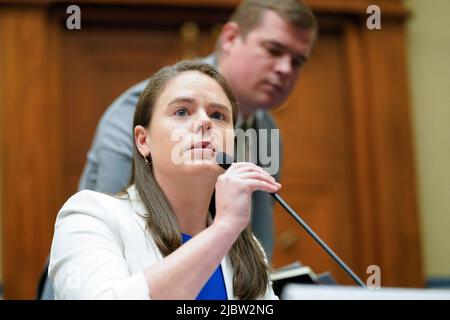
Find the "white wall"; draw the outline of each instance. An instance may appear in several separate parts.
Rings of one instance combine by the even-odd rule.
[[[1,171],[2,165],[2,161],[1,163],[2,158],[2,154],[3,150],[0,144],[0,284],[2,284],[3,280],[3,241],[2,243],[3,238],[2,219],[3,221],[2,210],[2,169]],[[1,131],[1,122],[2,124],[1,118],[0,119],[0,133]],[[0,117],[3,111],[0,108]],[[1,108],[1,104],[0,107]]]
[[[2,183],[3,185],[2,178],[2,151],[3,153],[1,142],[0,144],[0,284],[4,283],[3,282],[3,244],[2,239],[3,241],[2,224],[3,219],[2,212]],[[1,117],[3,113],[1,109],[2,107],[0,103],[0,132],[2,132],[2,128],[1,127],[2,121]],[[0,90],[2,86],[1,87],[1,81],[0,83]],[[0,76],[0,82],[2,79]],[[1,92],[0,92],[1,95],[3,93]],[[0,100],[1,102],[1,98],[0,96]]]
[[[426,277],[445,277],[450,278],[450,22],[449,18],[450,6],[450,0],[404,0],[405,5],[410,9],[412,16],[409,21],[407,30],[409,51],[410,87],[413,116],[413,128],[415,132],[415,144],[418,191],[421,216],[423,256]]]

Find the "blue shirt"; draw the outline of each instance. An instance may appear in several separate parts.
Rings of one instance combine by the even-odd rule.
[[[196,300],[227,300],[227,294],[224,280],[221,265],[219,265],[207,282],[202,289],[196,298]],[[193,238],[189,235],[182,233],[182,243],[184,243]]]

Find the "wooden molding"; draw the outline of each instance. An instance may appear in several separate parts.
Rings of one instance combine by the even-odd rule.
[[[378,5],[382,10],[382,15],[389,17],[407,17],[409,13],[403,4],[401,0],[307,0],[305,1],[317,14],[326,13],[330,13],[349,14],[361,16],[365,16],[368,5]],[[217,0],[213,1],[207,0],[80,0],[76,1],[77,5],[130,6],[134,7],[139,6],[146,7],[150,6],[187,7],[232,8],[239,4],[240,0]],[[66,0],[0,0],[0,5],[29,6],[38,6],[69,5],[74,4],[74,1]]]

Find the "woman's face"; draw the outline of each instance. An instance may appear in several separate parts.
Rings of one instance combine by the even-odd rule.
[[[147,135],[146,143],[152,160],[153,170],[165,176],[176,176],[180,178],[180,174],[191,174],[211,176],[218,176],[221,172],[220,167],[216,164],[215,157],[218,152],[226,152],[233,155],[233,142],[234,136],[232,110],[231,104],[221,86],[213,79],[199,71],[188,71],[180,74],[170,81],[158,98],[155,103],[150,124],[146,131]]]

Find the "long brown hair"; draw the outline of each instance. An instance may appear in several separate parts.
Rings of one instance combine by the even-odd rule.
[[[154,177],[151,166],[147,163],[139,152],[134,141],[132,170],[130,184],[134,184],[146,209],[146,219],[147,227],[163,256],[168,255],[181,246],[181,233],[178,227],[175,215],[167,198]],[[234,272],[233,285],[234,295],[241,299],[254,299],[263,295],[268,287],[268,267],[262,249],[253,236],[250,225],[246,227],[235,242],[230,250],[229,255]],[[235,98],[224,77],[210,65],[197,61],[182,61],[172,66],[166,67],[155,73],[150,79],[146,87],[140,96],[134,115],[133,129],[139,125],[149,128],[155,102],[170,81],[183,72],[190,71],[198,71],[212,78],[221,86],[231,103],[234,123],[236,122],[238,110]]]

